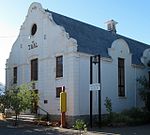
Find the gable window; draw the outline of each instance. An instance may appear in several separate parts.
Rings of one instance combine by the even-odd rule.
[[[60,98],[60,94],[62,91],[62,87],[56,87],[56,98]]]
[[[38,59],[37,58],[32,60],[31,61],[31,81],[35,81],[38,80]]]
[[[17,67],[14,67],[13,70],[13,83],[16,84],[17,82]]]
[[[31,34],[32,36],[35,35],[35,34],[37,30],[37,25],[35,24],[34,23],[31,29]]]
[[[125,95],[125,68],[124,59],[122,58],[118,58],[118,96],[120,97],[124,97]]]
[[[63,56],[57,56],[56,59],[56,78],[61,77],[63,77]]]

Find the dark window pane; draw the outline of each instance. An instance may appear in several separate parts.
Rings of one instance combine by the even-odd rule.
[[[62,92],[62,87],[57,87],[56,90],[56,98],[59,98],[60,96],[61,90]]]
[[[38,59],[35,59],[31,60],[31,81],[35,81],[38,80]]]
[[[34,23],[31,30],[31,34],[32,36],[36,33],[37,29],[37,25],[35,24]]]
[[[17,82],[17,67],[14,67],[13,70],[13,83],[16,84]]]
[[[125,95],[125,72],[124,63],[124,59],[120,58],[118,58],[118,96],[124,97]]]
[[[44,104],[47,104],[48,102],[48,100],[44,100]]]
[[[59,77],[63,77],[63,56],[60,56],[56,57],[56,78]]]

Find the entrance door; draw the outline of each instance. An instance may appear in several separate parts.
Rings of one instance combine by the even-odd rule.
[[[36,98],[35,100],[33,96],[32,106],[31,109],[31,113],[36,114],[37,114],[38,108],[38,102]],[[33,90],[34,93],[38,94],[38,90]]]

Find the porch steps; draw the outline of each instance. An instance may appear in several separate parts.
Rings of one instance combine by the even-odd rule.
[[[37,119],[36,115],[28,114],[22,114],[18,116],[18,120],[21,121],[32,121],[37,120]],[[15,120],[16,116],[12,115],[14,116],[11,116],[10,118],[6,118],[10,120]]]

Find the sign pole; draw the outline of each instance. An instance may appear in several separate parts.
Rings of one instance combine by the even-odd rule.
[[[90,126],[92,129],[92,123],[93,125],[92,120],[92,110],[93,108],[92,97],[93,99],[92,95],[93,97],[92,93],[93,91],[97,91],[98,89],[98,115],[99,125],[101,128],[101,66],[100,55],[94,55],[96,56],[91,56],[90,59],[90,83],[89,87],[90,93]],[[93,62],[96,66],[97,63],[98,69],[98,79],[97,77],[98,83],[93,83]]]
[[[92,103],[93,105],[92,100],[92,91],[90,91],[90,126],[92,129]],[[92,65],[93,67],[92,63],[93,65],[92,60],[92,55],[90,58],[90,84],[92,84],[93,80],[93,73],[92,72],[93,70]]]
[[[101,128],[101,85],[100,86],[100,90],[98,90],[98,100],[99,98],[98,103],[99,117],[99,125]],[[98,83],[101,84],[101,65],[100,55],[98,55],[99,62],[98,63]]]

